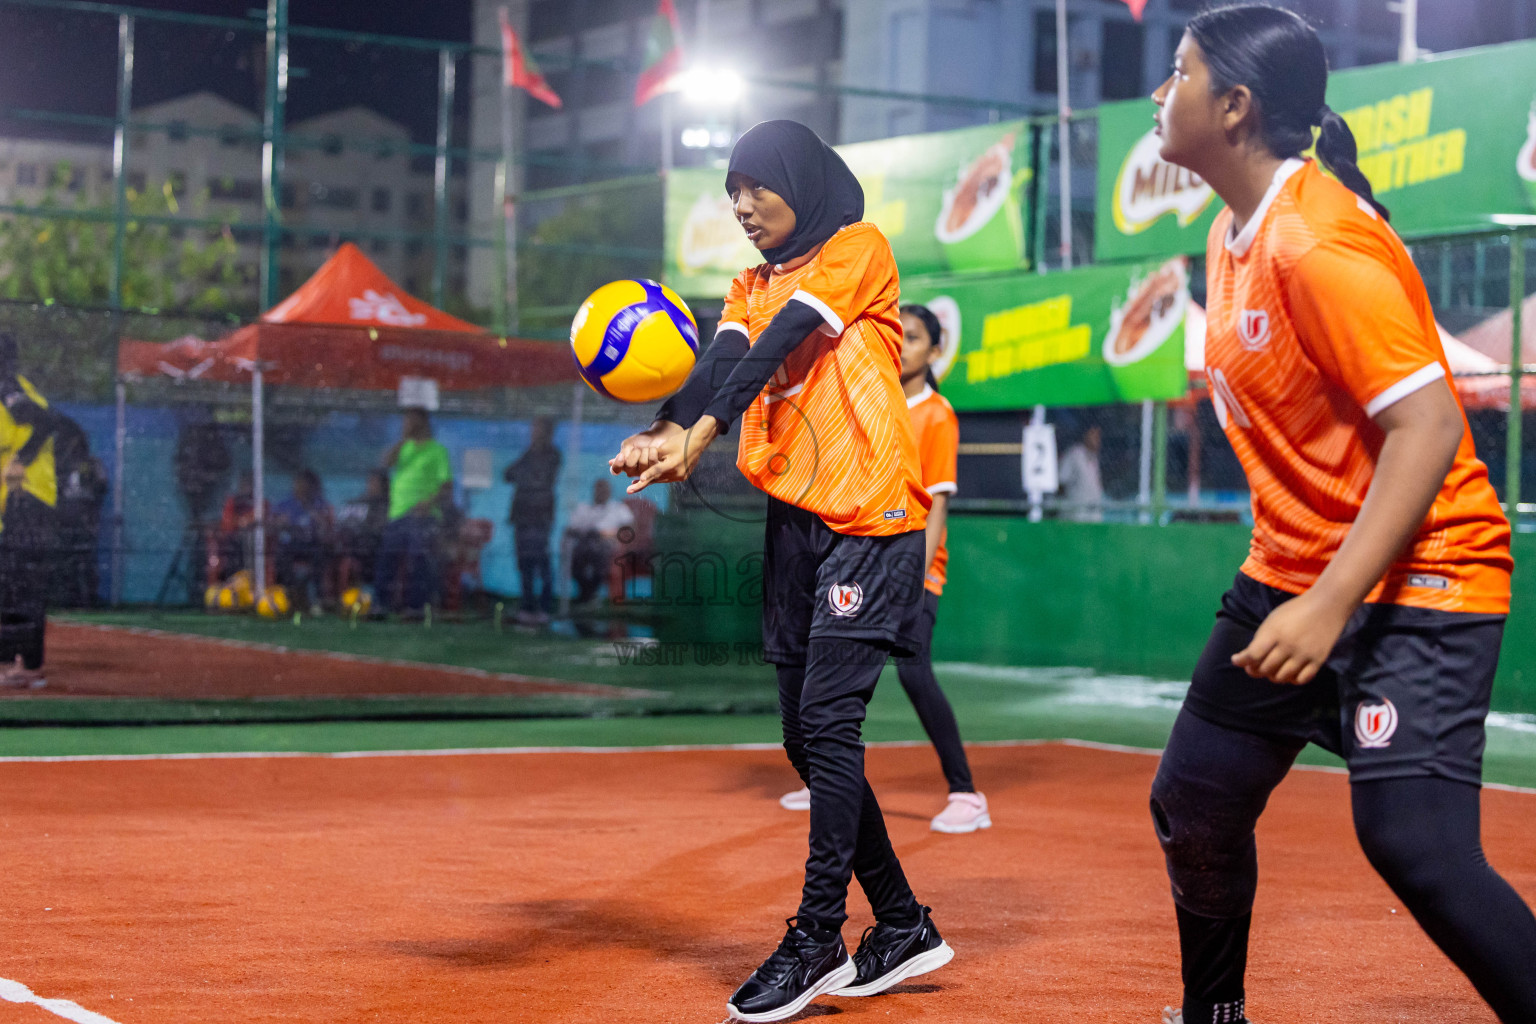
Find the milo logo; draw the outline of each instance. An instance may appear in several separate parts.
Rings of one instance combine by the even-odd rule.
[[[1527,130],[1527,137],[1517,156],[1516,167],[1517,173],[1522,180],[1529,200],[1533,208],[1536,208],[1536,101],[1533,101],[1528,117]]]
[[[1164,162],[1159,155],[1162,140],[1150,129],[1133,147],[1121,167],[1114,188],[1112,211],[1115,226],[1122,234],[1131,235],[1141,233],[1166,214],[1176,214],[1179,227],[1187,226],[1201,215],[1214,197],[1214,190],[1199,177],[1186,169]]]
[[[759,262],[763,259],[748,241],[734,213],[733,204],[728,196],[721,194],[699,195],[690,207],[678,237],[676,257],[679,265],[685,273],[695,273],[704,270],[720,270],[734,272],[744,266]]]

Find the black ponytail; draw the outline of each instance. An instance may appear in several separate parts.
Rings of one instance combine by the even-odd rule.
[[[910,314],[922,322],[929,336],[931,347],[942,350],[943,340],[943,328],[937,316],[927,306],[919,304],[907,304],[899,308],[900,314]],[[935,391],[939,390],[937,381],[930,366],[925,372],[925,379],[929,387]]]
[[[1258,115],[1260,136],[1267,148],[1279,159],[1298,157],[1313,145],[1313,127],[1321,125],[1315,152],[1324,167],[1386,219],[1389,211],[1375,199],[1369,182],[1357,166],[1357,145],[1347,123],[1325,105],[1328,70],[1326,52],[1315,30],[1295,13],[1261,4],[1243,4],[1210,9],[1192,18],[1186,30],[1201,49],[1210,72],[1212,89],[1221,94],[1241,84],[1250,90]]]
[[[1322,109],[1319,133],[1315,149],[1316,155],[1325,168],[1343,184],[1369,203],[1384,220],[1389,220],[1389,211],[1374,196],[1371,184],[1357,165],[1358,152],[1356,140],[1346,121],[1325,105]]]

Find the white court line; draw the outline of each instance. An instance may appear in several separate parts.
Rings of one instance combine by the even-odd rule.
[[[621,754],[755,751],[778,750],[783,747],[776,743],[741,743],[737,744],[681,744],[637,746],[531,746],[340,751],[336,752],[296,751],[189,752],[157,754],[18,755],[0,756],[0,763],[46,763],[301,758],[340,759],[571,754]],[[1057,745],[1109,752],[1161,757],[1162,750],[1070,738],[1028,740],[966,741],[966,747],[989,748],[1016,748]],[[877,749],[893,749],[929,746],[927,740],[872,741],[865,746]],[[1346,767],[1297,764],[1291,770],[1347,775]],[[1536,794],[1536,788],[1484,782],[1482,788],[1515,793]]]
[[[34,1004],[56,1015],[80,1024],[118,1024],[114,1020],[101,1014],[88,1010],[69,1000],[57,998],[45,998],[37,996],[26,985],[10,979],[0,978],[0,999],[19,1004]]]

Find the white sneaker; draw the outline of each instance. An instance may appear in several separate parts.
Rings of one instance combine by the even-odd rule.
[[[802,788],[784,795],[779,799],[780,806],[787,810],[798,811],[808,811],[810,807],[810,792],[808,788]]]
[[[940,833],[959,834],[968,833],[992,827],[986,799],[981,793],[949,793],[947,808],[931,821],[931,829]]]

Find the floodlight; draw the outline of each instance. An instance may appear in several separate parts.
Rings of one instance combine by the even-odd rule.
[[[699,66],[685,71],[679,78],[679,91],[689,102],[703,106],[729,106],[738,102],[744,93],[744,81],[737,71],[725,68]]]

